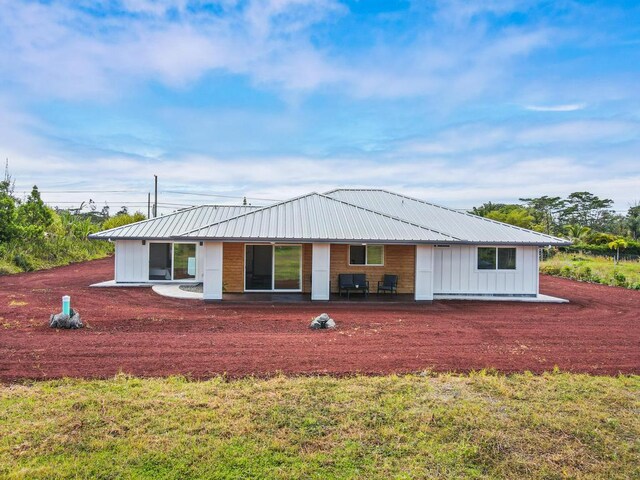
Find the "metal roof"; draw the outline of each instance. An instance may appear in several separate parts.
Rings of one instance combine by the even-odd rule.
[[[175,238],[274,241],[321,241],[404,242],[453,242],[455,238],[437,231],[388,214],[377,212],[363,206],[358,206],[317,193],[313,193],[282,202],[212,224],[208,226],[185,232]]]
[[[204,205],[185,209],[166,215],[146,220],[107,230],[90,235],[91,239],[167,239],[182,232],[198,228],[260,208],[253,206]]]
[[[338,189],[326,193],[327,196],[400,218],[431,229],[456,237],[459,241],[451,243],[498,244],[559,245],[566,245],[571,244],[568,240],[536,232],[471,214],[443,207],[417,199],[383,190],[373,189]]]
[[[476,244],[569,245],[569,241],[430,203],[425,201],[379,189],[339,189],[323,194],[313,193],[265,207],[245,206],[206,205],[189,208],[167,215],[115,228],[90,235],[91,239],[214,239],[232,241],[342,241],[398,243],[429,243]]]

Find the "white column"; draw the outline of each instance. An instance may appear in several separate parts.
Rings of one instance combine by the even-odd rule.
[[[312,243],[312,271],[311,300],[329,300],[330,294],[330,244],[326,243]]]
[[[203,288],[203,296],[204,300],[222,300],[223,282],[223,246],[222,242],[204,242],[204,265]]]
[[[433,301],[433,263],[434,259],[433,250],[433,246],[429,245],[416,245],[415,286],[414,292],[416,301]]]

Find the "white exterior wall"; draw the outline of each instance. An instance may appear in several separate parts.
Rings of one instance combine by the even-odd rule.
[[[532,246],[516,246],[516,270],[477,270],[477,246],[471,245],[458,246],[452,245],[447,248],[434,247],[434,294],[538,294],[538,247]]]
[[[434,268],[434,247],[430,245],[416,245],[415,270],[415,284],[414,297],[416,301],[432,301],[434,292],[433,272]]]
[[[115,243],[115,281],[124,283],[129,282],[144,282],[148,281],[148,266],[149,262],[148,251],[148,245],[143,245],[141,240],[117,240]]]
[[[200,241],[196,245],[196,282],[203,282],[204,278],[205,264],[205,251],[204,246],[200,246]]]
[[[312,243],[312,275],[311,296],[311,300],[329,300],[330,296],[330,244]]]
[[[222,300],[223,290],[223,246],[222,242],[205,242],[203,250],[204,263],[203,292],[203,296],[204,300]]]

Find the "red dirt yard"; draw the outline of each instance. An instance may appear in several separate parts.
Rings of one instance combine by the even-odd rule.
[[[223,373],[229,376],[287,374],[374,374],[424,371],[464,371],[492,368],[506,372],[529,370],[538,373],[558,366],[561,370],[599,374],[640,373],[640,292],[541,276],[541,293],[568,298],[571,304],[538,304],[471,301],[439,301],[429,304],[209,304],[200,301],[171,299],[159,296],[148,288],[89,288],[89,284],[113,278],[113,258],[109,258],[40,272],[0,277],[0,381],[65,377],[109,377],[121,372],[142,376],[181,374],[201,379]],[[49,314],[58,311],[61,296],[68,293],[88,327],[70,332],[48,328]],[[326,310],[339,325],[335,330],[312,331],[307,327],[312,317]]]

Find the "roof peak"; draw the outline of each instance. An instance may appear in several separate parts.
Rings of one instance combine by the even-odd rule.
[[[349,202],[345,200],[334,198],[328,195],[315,192],[305,194],[267,206],[251,212],[247,212],[194,229],[178,233],[177,237],[190,235],[196,233],[223,223],[227,223],[243,217],[248,217],[252,215],[257,215],[264,211],[277,208],[283,205],[301,200],[305,198],[316,197],[341,204],[346,205],[351,208],[368,212],[395,221],[433,233],[437,234],[443,237],[442,241],[455,241],[460,239],[454,236],[439,231],[406,219]]]

